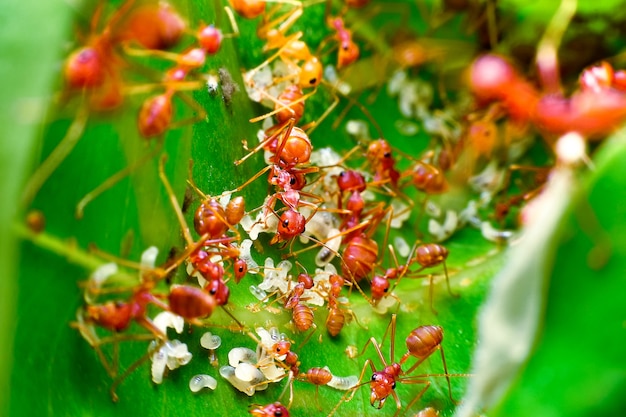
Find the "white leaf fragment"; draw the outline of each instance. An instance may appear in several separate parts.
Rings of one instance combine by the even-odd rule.
[[[480,315],[478,346],[473,359],[474,368],[466,396],[455,413],[455,417],[468,417],[476,415],[476,411],[495,406],[510,387],[524,365],[536,341],[541,313],[544,307],[546,282],[549,278],[550,265],[556,249],[554,243],[555,231],[571,199],[575,186],[572,172],[565,167],[558,167],[553,170],[545,189],[533,200],[533,209],[520,238],[509,250],[508,261],[503,270],[494,278],[490,295]]]

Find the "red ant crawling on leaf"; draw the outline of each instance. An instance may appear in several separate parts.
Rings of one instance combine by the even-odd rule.
[[[370,404],[380,410],[390,396],[394,398],[396,405],[396,411],[394,417],[399,415],[403,409],[407,410],[421,398],[432,383],[426,378],[435,377],[445,377],[447,382],[450,401],[457,403],[452,397],[450,376],[471,376],[467,374],[448,374],[442,343],[443,339],[443,329],[439,326],[430,325],[420,326],[411,331],[405,341],[407,350],[397,362],[395,358],[395,348],[396,316],[394,313],[383,337],[383,341],[379,344],[372,336],[365,345],[361,353],[361,356],[370,344],[375,348],[377,356],[383,365],[383,369],[376,369],[371,359],[367,359],[360,374],[359,380],[361,382],[369,365],[372,372],[372,376],[370,381],[358,384],[349,390],[349,395],[345,395],[328,416],[332,416],[343,402],[350,401],[360,386],[370,385]],[[444,374],[429,374],[411,375],[419,366],[436,351],[440,351],[444,370]],[[400,399],[395,390],[397,383],[422,385],[423,387],[404,408]],[[381,350],[382,343],[391,328],[390,360],[386,360]],[[416,362],[406,370],[402,368],[410,358],[415,358]]]

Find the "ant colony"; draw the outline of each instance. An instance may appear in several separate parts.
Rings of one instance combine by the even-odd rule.
[[[102,181],[79,187],[81,195],[67,206],[71,219],[85,226],[119,188],[146,174],[153,189],[129,192],[127,198],[140,200],[142,192],[155,194],[138,206],[137,238],[147,249],[91,235],[62,250],[90,271],[79,285],[83,300],[70,324],[89,345],[111,381],[110,397],[121,405],[133,402],[133,389],[155,389],[208,402],[214,408],[243,404],[253,416],[342,415],[451,415],[468,382],[473,332],[455,327],[475,319],[450,319],[469,303],[463,291],[475,278],[465,270],[483,259],[468,259],[464,245],[454,243],[458,235],[474,234],[483,253],[494,253],[517,239],[520,226],[538,219],[528,211],[556,168],[584,169],[586,143],[604,138],[626,119],[626,72],[599,58],[595,64],[578,68],[579,78],[567,85],[561,81],[556,55],[563,33],[547,31],[537,50],[535,69],[507,51],[492,2],[387,2],[380,0],[209,0],[201,12],[158,0],[123,0],[115,6],[101,0],[89,8],[89,28],[81,27],[80,44],[65,56],[58,108],[74,108],[68,128],[48,131],[58,144],[27,181],[21,204],[28,212],[26,233],[45,249],[58,225],[42,203],[58,171],[70,169],[73,150],[90,141],[95,122],[128,119],[120,142],[135,143],[136,155]],[[437,37],[454,23],[468,40],[454,41]],[[538,149],[548,155],[540,165],[527,155]],[[114,255],[97,247],[118,248],[133,247]],[[118,221],[112,208],[103,224]],[[566,150],[559,137],[573,138]],[[110,168],[98,157],[97,170]],[[162,216],[162,224],[144,224]],[[169,227],[171,238],[158,237]]]

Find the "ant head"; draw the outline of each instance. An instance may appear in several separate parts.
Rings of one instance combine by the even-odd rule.
[[[370,386],[371,391],[370,396],[370,404],[378,409],[382,408],[387,398],[395,388],[395,378],[382,371],[374,372],[371,379]]]
[[[238,283],[244,278],[248,271],[248,266],[245,260],[241,259],[242,258],[237,258],[234,262],[233,268],[234,267],[235,282]]]
[[[230,295],[230,291],[228,287],[222,279],[215,279],[209,281],[205,288],[211,296],[215,298],[217,305],[223,305],[227,304]]]
[[[375,275],[372,279],[371,284],[371,295],[374,302],[378,301],[382,298],[388,293],[390,285],[387,279],[379,275]]]
[[[309,275],[305,273],[300,273],[298,276],[298,283],[302,285],[304,289],[310,289],[314,286],[314,282],[310,275]]]
[[[300,72],[299,79],[299,83],[300,87],[304,88],[317,87],[322,80],[323,68],[321,63],[318,58],[314,57],[310,57],[302,66]]]
[[[274,345],[272,349],[276,355],[280,356],[285,355],[290,352],[291,343],[289,341],[285,340],[281,340]]]
[[[287,240],[292,238],[298,236],[304,232],[306,225],[306,218],[300,213],[292,209],[290,209],[282,213],[280,217],[277,229],[277,233],[281,240]]]
[[[265,12],[266,4],[265,0],[231,0],[230,3],[236,13],[245,18],[249,19],[253,19],[259,16]]]
[[[349,65],[355,62],[359,58],[360,54],[360,50],[357,44],[351,40],[346,41],[348,42],[342,42],[338,52],[337,69],[341,68]]]
[[[222,31],[218,29],[213,25],[208,25],[200,29],[197,35],[200,44],[206,53],[210,54],[214,54],[219,51],[223,37]]]
[[[354,191],[363,192],[366,188],[366,184],[365,179],[362,174],[357,171],[353,170],[347,170],[341,172],[337,178],[337,183],[339,188],[343,191]]]
[[[105,69],[100,55],[97,49],[93,47],[83,47],[71,54],[68,58],[65,65],[65,79],[70,88],[80,89],[97,87],[103,84],[105,80]]]

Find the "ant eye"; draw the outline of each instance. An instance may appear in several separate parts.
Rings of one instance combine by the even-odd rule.
[[[282,224],[283,226],[283,227],[287,228],[289,225],[289,220],[284,220]]]
[[[395,380],[392,384],[392,389],[395,389],[396,385],[396,384]]]
[[[384,155],[385,158],[389,158],[391,157],[391,153],[389,152],[385,152]]]
[[[387,293],[389,288],[388,287],[384,289],[383,292]]]
[[[283,414],[282,411],[279,410],[275,412],[274,415],[276,417],[282,417]]]
[[[315,84],[317,80],[316,78],[312,78],[311,80],[310,78],[309,84],[313,85]]]
[[[217,291],[215,288],[213,288],[208,292],[212,295],[215,295]]]
[[[378,379],[376,374],[373,374],[371,380],[373,381],[377,381],[377,379]]]
[[[290,180],[290,184],[293,185],[297,182],[296,181],[295,177],[292,177]]]

